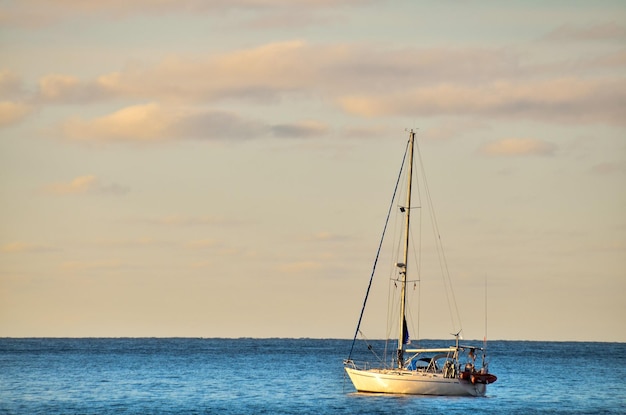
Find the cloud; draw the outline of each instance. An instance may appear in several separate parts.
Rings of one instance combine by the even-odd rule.
[[[168,56],[156,64],[132,64],[119,71],[101,75],[89,80],[81,80],[71,75],[51,74],[40,78],[35,101],[42,103],[75,104],[114,99],[126,99],[181,105],[214,104],[236,100],[257,104],[274,103],[288,96],[305,98],[324,97],[338,100],[345,109],[353,113],[376,115],[399,111],[399,104],[391,111],[389,102],[401,97],[404,108],[417,99],[426,101],[422,107],[433,106],[429,113],[456,112],[475,102],[483,107],[491,101],[518,99],[520,107],[525,103],[524,88],[546,88],[550,94],[557,88],[560,97],[567,91],[575,91],[582,87],[604,94],[624,86],[623,76],[613,73],[599,79],[563,78],[562,73],[589,73],[596,69],[618,71],[626,65],[624,52],[598,52],[595,56],[573,62],[569,60],[525,63],[524,56],[509,50],[480,48],[390,48],[386,45],[349,43],[327,44],[313,44],[298,39],[221,53],[196,56]],[[454,94],[461,100],[455,108],[451,102],[442,103]],[[545,96],[540,102],[556,101]],[[536,104],[538,97],[531,97],[531,104]],[[607,91],[596,91],[605,84]],[[414,111],[410,106],[404,111]]]
[[[91,189],[95,188],[97,182],[97,178],[91,174],[86,176],[81,176],[77,177],[68,183],[54,183],[46,186],[45,190],[47,193],[59,195],[85,193]]]
[[[126,239],[105,239],[99,240],[95,243],[98,247],[115,248],[125,249],[141,247],[148,247],[162,245],[167,245],[167,242],[159,241],[149,237],[140,237],[142,238]]]
[[[118,269],[122,268],[124,264],[118,260],[103,260],[101,261],[69,261],[63,262],[60,266],[62,270],[72,272],[80,272],[96,270],[111,270]]]
[[[313,240],[325,241],[335,239],[335,235],[327,231],[320,231],[322,232],[315,233],[312,237]]]
[[[305,138],[328,134],[329,128],[327,125],[320,122],[311,120],[312,121],[305,121],[289,124],[281,124],[272,126],[273,134],[278,137],[285,138]]]
[[[318,66],[312,60],[314,56],[308,57],[306,44],[300,40],[267,44],[254,48],[234,51],[222,54],[199,57],[182,57],[172,56],[163,60],[157,65],[144,67],[136,65],[119,72],[101,76],[96,82],[102,88],[117,96],[166,100],[178,102],[182,100],[189,102],[214,102],[225,99],[245,99],[258,102],[265,102],[277,99],[281,93],[300,90],[305,86],[311,85],[311,77]]]
[[[74,0],[64,0],[52,3],[46,0],[23,0],[8,3],[4,5],[0,13],[0,23],[24,27],[37,27],[57,22],[89,16],[96,16],[100,18],[117,18],[135,15],[190,14],[209,14],[230,12],[234,10],[282,13],[291,11],[301,15],[325,9],[335,10],[339,7],[371,3],[371,0],[301,0],[297,1],[285,0],[137,0],[130,1],[118,0],[110,0],[105,2]]]
[[[547,34],[542,40],[564,42],[589,41],[611,41],[622,42],[626,40],[626,25],[619,25],[614,22],[605,22],[600,24],[581,26],[583,25],[566,24],[561,26]]]
[[[626,162],[605,162],[592,166],[592,172],[596,174],[605,175],[620,173],[626,173]]]
[[[426,116],[449,115],[478,116],[537,120],[553,122],[600,123],[624,125],[626,121],[623,115],[623,109],[626,102],[626,79],[587,80],[568,78],[545,81],[510,82],[500,81],[481,86],[470,86],[448,84],[419,88],[404,92],[365,96],[351,96],[339,98],[339,102],[343,109],[350,113],[368,117],[399,115],[404,116]]]
[[[2,127],[17,123],[34,111],[35,107],[31,104],[26,103],[24,99],[24,91],[21,78],[14,72],[7,70],[2,70],[0,73],[0,127]]]
[[[124,108],[109,115],[89,120],[85,120],[78,118],[71,119],[63,124],[62,129],[64,136],[70,139],[87,141],[104,140],[130,140],[137,141],[156,140],[165,138],[176,121],[177,115],[167,111],[163,111],[156,103],[144,104]]]
[[[271,136],[282,138],[303,138],[326,134],[329,128],[323,123],[311,120],[284,124],[270,125],[263,122],[243,118],[231,112],[202,109],[171,107],[164,107],[156,103],[151,103],[126,107],[108,115],[87,120],[76,118],[65,121],[59,128],[63,137],[71,140],[84,141],[149,142],[167,140],[189,139],[210,140],[246,140]]]
[[[508,138],[491,142],[482,147],[481,151],[485,154],[496,156],[522,156],[529,155],[550,156],[554,154],[556,147],[554,144],[541,140],[529,138]]]
[[[74,178],[71,182],[59,182],[50,184],[44,187],[44,192],[53,195],[65,195],[90,193],[109,194],[114,194],[119,195],[127,193],[129,189],[123,186],[116,184],[103,184],[95,175],[87,175]]]
[[[214,103],[220,101],[237,99],[252,102],[275,102],[287,94],[316,95],[333,95],[355,91],[386,91],[405,88],[407,84],[415,85],[446,81],[451,82],[469,80],[473,82],[493,79],[504,74],[518,73],[519,69],[518,57],[508,52],[484,49],[396,49],[370,44],[311,44],[301,40],[293,40],[265,44],[257,47],[204,56],[169,56],[155,65],[131,65],[120,71],[102,75],[92,80],[82,81],[69,75],[47,75],[39,81],[39,98],[48,102],[68,103],[87,102],[97,99],[126,98],[157,101]]]
[[[31,106],[23,103],[15,102],[5,101],[0,103],[0,127],[8,126],[19,122],[31,113],[35,109]]]
[[[18,242],[12,242],[0,246],[0,252],[9,253],[31,253],[50,252],[55,250],[54,248],[47,246],[28,243]]]
[[[621,73],[626,65],[626,54],[622,51],[599,51],[595,55],[572,61],[568,59],[530,61],[523,55],[510,50],[479,48],[391,48],[387,45],[357,43],[313,44],[298,39],[220,53],[194,56],[168,56],[155,64],[135,63],[120,70],[83,80],[69,74],[50,74],[40,78],[35,92],[29,100],[18,100],[5,107],[6,122],[17,122],[33,109],[18,102],[28,102],[35,106],[66,104],[76,105],[107,101],[142,102],[101,117],[89,119],[77,117],[68,120],[60,127],[64,137],[77,140],[136,141],[148,142],[181,138],[216,139],[243,139],[251,137],[309,137],[326,134],[329,128],[318,121],[296,121],[290,124],[253,120],[217,107],[241,102],[254,106],[280,103],[284,100],[303,100],[320,99],[337,105],[347,113],[368,117],[407,116],[415,117],[454,116],[511,118],[560,123],[602,123],[622,126],[625,122],[626,81]],[[5,85],[15,90],[19,77],[5,70]]]
[[[263,30],[279,28],[300,29],[307,26],[325,26],[329,24],[341,22],[338,17],[329,17],[326,15],[320,15],[304,8],[297,8],[281,11],[275,11],[271,13],[265,13],[259,16],[254,17],[245,23],[245,27],[248,29]]]
[[[12,71],[8,70],[2,70],[0,73],[0,97],[4,98],[9,97],[15,98],[16,96],[20,96],[23,92],[22,80],[17,74]]]
[[[226,140],[230,139],[241,140],[248,140],[267,136],[270,131],[270,127],[266,124],[262,122],[243,118],[236,114],[230,112],[214,110],[209,110],[193,111],[184,111],[173,124],[168,136],[171,139],[188,138],[204,140]]]
[[[13,72],[8,70],[2,70],[0,73],[0,127],[8,126],[19,122],[29,115],[35,110],[35,106],[27,102],[25,98],[25,92],[23,87],[21,78]]]
[[[83,141],[155,141],[185,138],[217,139],[236,138],[242,139],[259,135],[267,135],[267,127],[260,123],[244,120],[234,114],[222,111],[189,110],[174,108],[164,108],[155,102],[141,105],[135,105],[121,109],[111,114],[89,120],[76,118],[66,121],[61,128],[64,137],[74,140]]]
[[[36,100],[41,103],[57,102],[67,104],[80,104],[103,100],[113,95],[114,91],[112,91],[106,82],[106,78],[98,79],[94,81],[82,81],[74,76],[58,74],[51,74],[40,78],[38,85],[38,93]]]

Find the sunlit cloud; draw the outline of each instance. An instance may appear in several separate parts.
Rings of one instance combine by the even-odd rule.
[[[176,139],[190,137],[210,139],[237,138],[244,138],[265,130],[264,126],[240,118],[234,114],[220,111],[202,111],[184,110],[173,108],[165,108],[155,103],[136,105],[121,109],[111,114],[88,120],[77,118],[66,121],[61,128],[63,134],[66,138],[79,141],[135,141],[144,142]]]
[[[569,60],[526,63],[524,56],[499,49],[455,48],[422,49],[390,48],[380,45],[348,44],[314,44],[300,40],[290,40],[220,53],[194,56],[169,56],[154,64],[136,63],[117,71],[82,80],[68,74],[50,74],[40,78],[35,93],[29,100],[35,106],[66,104],[86,104],[114,100],[144,101],[97,118],[74,117],[62,123],[63,136],[78,140],[159,141],[183,136],[208,139],[243,138],[251,136],[303,137],[325,135],[329,127],[315,120],[297,121],[287,124],[256,120],[228,111],[217,109],[222,104],[238,101],[253,105],[275,104],[287,99],[322,98],[337,105],[347,113],[368,117],[407,116],[416,117],[450,116],[514,118],[553,122],[601,123],[619,125],[625,124],[621,108],[626,100],[626,81],[617,71],[626,66],[626,53],[610,51],[573,62]],[[31,107],[11,101],[4,110],[7,122],[16,122],[23,118]],[[19,79],[14,73],[5,72],[6,86],[15,89]],[[598,70],[605,76],[595,78],[581,75]],[[580,76],[561,77],[565,69]]]
[[[217,55],[194,57],[170,56],[153,66],[132,66],[121,71],[101,76],[96,82],[98,86],[115,96],[155,99],[179,102],[215,102],[219,100],[235,98],[261,102],[276,100],[281,93],[301,90],[312,83],[312,78],[319,65],[313,61],[314,56],[307,56],[308,48],[304,41],[292,41],[272,43],[249,49],[237,50]]]
[[[77,118],[66,121],[62,127],[64,136],[70,139],[79,140],[129,140],[140,141],[160,139],[164,138],[175,122],[176,116],[170,112],[164,111],[155,103],[143,105],[138,105],[122,109],[109,115],[89,120]]]
[[[178,102],[216,102],[227,99],[241,99],[253,102],[270,102],[278,100],[288,94],[321,95],[333,96],[354,91],[388,92],[395,89],[405,90],[407,84],[415,85],[442,82],[484,81],[517,74],[520,70],[517,56],[499,50],[477,49],[391,49],[387,47],[358,44],[312,44],[299,39],[265,44],[256,47],[203,56],[170,56],[153,65],[141,64],[130,65],[120,71],[101,75],[91,80],[81,80],[69,75],[46,75],[39,80],[39,95],[41,100],[62,103],[90,102],[96,99],[127,98]]]
[[[227,139],[246,140],[271,136],[282,138],[304,138],[326,134],[329,127],[322,123],[312,120],[283,124],[272,125],[259,121],[243,118],[232,112],[213,110],[202,110],[172,107],[164,107],[155,103],[127,107],[107,115],[91,119],[74,118],[64,122],[59,129],[64,138],[77,141],[146,142],[185,139],[212,140],[223,140]]]
[[[11,242],[0,246],[0,252],[9,253],[35,253],[48,252],[56,250],[55,248],[48,246],[29,243],[19,242]]]
[[[377,95],[344,97],[338,100],[345,111],[367,117],[398,115],[407,116],[468,115],[504,118],[527,119],[552,122],[599,123],[622,125],[626,123],[622,111],[623,104],[626,100],[626,79],[604,80],[559,79],[557,80],[519,83],[507,82],[495,82],[488,85],[471,87],[459,85],[443,84],[436,86],[415,89],[411,91]]]
[[[334,235],[331,233],[327,231],[324,231],[316,233],[313,235],[313,239],[318,240],[329,240],[334,238]]]
[[[491,142],[482,147],[481,151],[485,154],[496,156],[520,156],[529,155],[550,156],[554,154],[556,147],[554,144],[541,140],[529,138],[508,138]]]
[[[39,89],[42,97],[50,99],[55,99],[62,95],[67,95],[66,91],[79,90],[80,82],[77,78],[65,75],[48,75],[39,80]]]
[[[97,179],[94,175],[78,176],[70,182],[59,182],[51,184],[45,187],[45,191],[52,194],[61,195],[71,194],[84,193],[95,188],[97,184]]]
[[[17,123],[21,121],[33,111],[33,107],[29,105],[23,103],[15,102],[5,101],[0,103],[0,127],[2,127]]]
[[[58,74],[51,74],[43,77],[39,80],[38,87],[38,96],[36,97],[41,103],[52,102],[82,104],[102,100],[113,94],[104,81],[99,79],[95,81],[85,82],[73,76]]]
[[[0,70],[0,127],[3,127],[18,123],[32,113],[36,108],[36,106],[27,102],[27,98],[24,91],[21,78],[15,72],[8,70]]]
[[[53,195],[66,195],[92,193],[107,194],[115,194],[119,195],[127,193],[129,190],[128,188],[117,184],[103,184],[95,175],[86,175],[84,176],[79,176],[68,182],[58,182],[47,185],[43,188],[44,192]]]

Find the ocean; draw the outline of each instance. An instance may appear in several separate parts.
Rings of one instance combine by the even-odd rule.
[[[626,414],[626,343],[493,341],[488,344],[490,371],[498,375],[498,382],[489,386],[486,397],[431,397],[363,394],[355,392],[348,378],[344,376],[342,361],[350,350],[351,340],[313,339],[102,338],[78,339],[35,338],[30,339],[2,338],[0,342],[0,414],[48,415],[63,414],[435,414]],[[422,346],[447,346],[448,342],[432,341]],[[375,342],[375,348],[382,348],[381,342]]]

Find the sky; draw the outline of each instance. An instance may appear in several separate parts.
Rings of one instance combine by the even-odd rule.
[[[571,1],[179,0],[92,1],[0,0],[0,337],[283,337],[352,338],[407,139],[406,128],[416,130],[466,338],[543,340],[626,341],[626,4],[621,1]],[[450,338],[450,320],[430,311],[441,301],[441,291],[426,294],[429,282],[421,285],[420,337]],[[374,300],[368,310],[373,320],[386,318],[387,306]],[[367,337],[383,337],[385,332],[372,328]],[[488,324],[485,330],[485,284]]]

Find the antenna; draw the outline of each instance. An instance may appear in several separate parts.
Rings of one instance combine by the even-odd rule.
[[[487,314],[488,316],[487,309],[487,277],[485,274],[484,283],[484,331],[483,346],[482,363],[482,367],[488,372],[486,360],[487,338]]]
[[[484,336],[483,343],[484,341],[484,346],[486,349],[487,329],[487,313],[488,315],[487,308],[487,277],[485,274],[484,285],[484,314],[485,312],[484,319]]]

